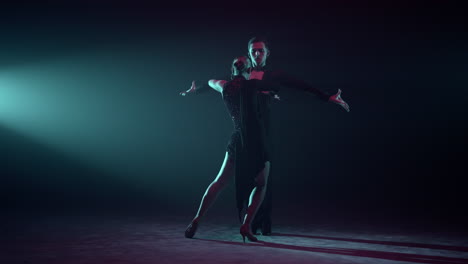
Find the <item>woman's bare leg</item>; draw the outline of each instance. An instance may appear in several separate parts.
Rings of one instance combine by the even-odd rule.
[[[213,182],[208,186],[202,199],[197,213],[195,216],[194,220],[198,221],[204,216],[207,211],[211,206],[216,199],[219,194],[224,188],[232,177],[234,175],[235,163],[232,157],[226,152],[224,161],[218,174]]]
[[[214,181],[208,186],[202,199],[198,210],[194,218],[190,224],[187,228],[185,232],[185,237],[190,238],[194,236],[200,220],[205,214],[214,202],[221,191],[222,191],[234,174],[235,167],[235,163],[233,157],[226,152],[224,160],[220,170]]]

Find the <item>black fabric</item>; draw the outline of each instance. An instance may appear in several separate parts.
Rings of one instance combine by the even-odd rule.
[[[253,178],[255,177],[254,172],[258,170],[254,164],[261,164],[262,169],[265,161],[270,160],[269,154],[272,143],[270,133],[270,112],[272,99],[272,95],[279,90],[280,86],[297,89],[314,94],[322,101],[328,101],[331,96],[327,93],[312,86],[301,80],[295,78],[291,75],[281,70],[272,71],[265,67],[254,70],[264,72],[262,80],[246,80],[242,77],[238,77],[227,83],[223,91],[223,97],[234,124],[235,129],[231,136],[227,149],[230,156],[236,158],[236,193],[239,212],[239,217],[243,216],[248,202],[248,195],[254,186]],[[252,223],[252,230],[255,234],[257,229],[261,228],[263,233],[271,233],[272,190],[271,183],[274,177],[274,170],[270,170],[265,197]],[[254,112],[260,127],[257,132],[253,128],[253,137],[248,136],[244,133],[252,133],[249,131],[242,131],[242,127],[241,116],[252,115],[249,111],[241,113],[241,98],[240,87],[250,87],[254,90],[271,91],[270,96],[263,93],[250,94],[244,93],[242,97],[243,98],[252,104],[250,109]],[[246,142],[252,144],[251,151],[245,152],[243,142],[247,136],[249,140],[255,139],[262,143],[258,145],[254,142]],[[202,94],[212,90],[207,83],[199,85],[195,93]],[[256,155],[255,152],[260,150],[259,159],[254,161],[245,158],[249,156]],[[250,176],[243,178],[241,175],[243,171]],[[256,107],[252,107],[255,103]]]
[[[264,117],[269,117],[264,115],[262,108],[264,101],[272,96],[260,92],[274,90],[278,87],[272,83],[256,80],[246,80],[242,77],[236,77],[232,81],[227,82],[223,90],[223,98],[233,122],[235,130],[228,145],[227,151],[235,157],[236,167],[236,196],[239,219],[241,222],[248,204],[249,196],[255,185],[255,178],[264,167],[265,162],[269,160],[268,140]]]
[[[330,96],[329,94],[308,84],[301,80],[295,78],[291,75],[281,70],[270,70],[266,67],[254,69],[257,71],[262,71],[264,72],[262,80],[265,85],[275,84],[275,91],[279,91],[278,86],[301,90],[316,95],[320,100],[325,102],[329,100]],[[266,193],[263,202],[259,208],[251,226],[253,233],[257,233],[257,229],[261,229],[263,234],[271,234],[272,221],[271,217],[272,209],[272,182],[274,178],[274,171],[270,167],[270,172],[267,183]],[[261,118],[260,119],[263,124],[265,132],[265,140],[267,148],[271,148],[270,124],[271,97],[261,97],[260,95],[258,102],[258,107]]]

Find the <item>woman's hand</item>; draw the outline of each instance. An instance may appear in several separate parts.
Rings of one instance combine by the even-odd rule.
[[[348,112],[350,111],[349,105],[341,98],[341,89],[339,89],[337,93],[338,94],[333,95],[329,98],[329,102],[330,101],[337,104],[341,106]]]
[[[191,85],[190,89],[189,89],[186,91],[185,91],[178,93],[182,96],[186,96],[187,94],[194,93],[196,90],[196,86],[195,81],[192,81],[192,85]]]

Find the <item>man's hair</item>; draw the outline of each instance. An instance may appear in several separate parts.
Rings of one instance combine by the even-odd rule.
[[[248,43],[248,50],[250,49],[250,45],[254,43],[261,42],[263,42],[264,43],[266,48],[269,50],[269,44],[266,38],[267,37],[261,36],[258,36],[251,38]]]

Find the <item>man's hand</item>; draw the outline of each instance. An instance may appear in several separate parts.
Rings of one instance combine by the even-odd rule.
[[[329,101],[337,104],[341,106],[348,112],[350,111],[349,105],[341,98],[341,89],[339,89],[337,93],[338,94],[332,95],[329,99]]]
[[[192,85],[191,85],[190,89],[189,89],[186,91],[185,91],[178,93],[182,96],[186,96],[187,94],[194,93],[196,90],[196,86],[195,81],[192,81]]]

